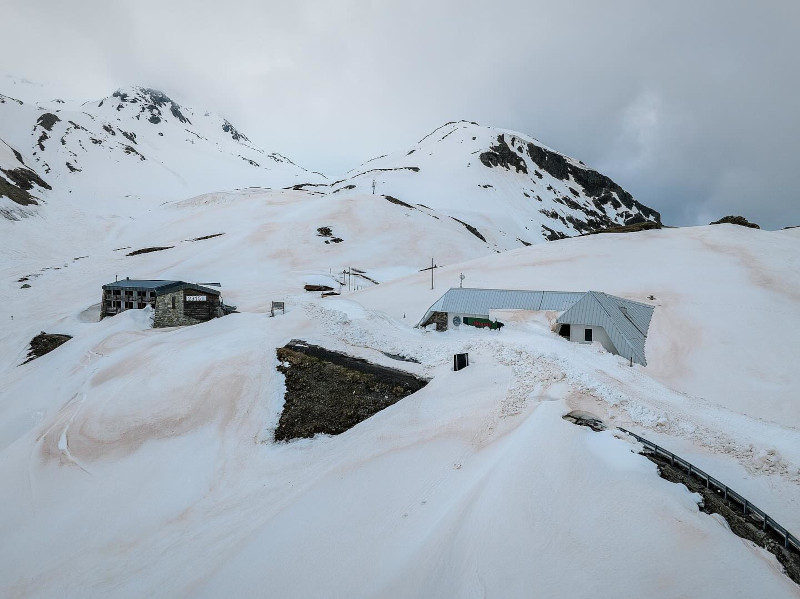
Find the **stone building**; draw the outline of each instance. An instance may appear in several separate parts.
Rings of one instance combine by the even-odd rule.
[[[154,327],[165,327],[197,324],[227,314],[232,310],[222,303],[219,290],[196,284],[170,280],[135,280],[127,279],[103,285],[102,290],[101,317],[112,316],[129,309],[140,309],[150,305],[154,310]]]

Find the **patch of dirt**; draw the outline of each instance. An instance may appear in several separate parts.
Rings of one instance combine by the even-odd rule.
[[[463,225],[467,230],[481,240],[481,241],[486,242],[485,237],[479,232],[477,228],[461,220],[454,217],[450,217]]]
[[[0,197],[7,197],[17,204],[22,206],[35,205],[39,204],[38,203],[33,195],[22,189],[8,182],[4,177],[0,177]]]
[[[333,291],[335,288],[325,285],[321,285],[307,284],[303,287],[305,291],[320,292]]]
[[[339,434],[422,388],[429,382],[406,372],[370,363],[365,360],[294,340],[284,347],[276,349],[279,362],[277,370],[285,375],[286,392],[284,408],[274,435],[275,441],[286,441],[297,438],[310,438],[319,433],[333,435]]]
[[[327,226],[317,228],[317,236],[329,238],[325,240],[325,244],[336,243],[340,243],[344,240],[339,237],[333,237],[333,232],[331,227]]]
[[[416,208],[392,196],[388,195],[384,195],[383,197],[388,201],[394,204],[395,204],[411,209],[416,209]]]
[[[205,240],[225,235],[225,233],[216,233],[214,234],[206,235],[191,239],[190,241],[196,242],[197,241]]]
[[[568,236],[562,232],[556,231],[542,224],[543,233],[547,241],[554,241],[562,239],[566,239]]]
[[[73,337],[69,335],[57,334],[49,334],[43,331],[31,340],[27,359],[24,363],[26,364],[54,350]]]
[[[43,113],[37,120],[37,124],[48,131],[52,131],[52,127],[61,120],[59,117],[54,114],[50,113]]]
[[[662,229],[663,227],[661,223],[650,221],[642,221],[634,224],[610,227],[596,230],[583,234],[586,235],[591,235],[603,233],[626,233],[657,229]]]
[[[755,223],[749,222],[745,217],[737,215],[729,215],[708,224],[733,224],[747,227],[751,228],[760,229],[759,225]]]
[[[661,477],[671,482],[683,484],[692,492],[700,494],[704,498],[700,508],[704,513],[721,515],[727,522],[731,531],[738,536],[748,540],[774,554],[783,567],[786,575],[800,586],[800,554],[791,547],[787,548],[783,546],[783,538],[770,530],[763,531],[763,520],[753,514],[744,515],[742,507],[737,502],[725,499],[721,490],[711,487],[707,488],[705,481],[690,475],[678,465],[672,465],[668,458],[648,452],[643,455],[656,464]]]
[[[420,362],[418,359],[398,354],[395,354],[387,352],[381,352],[386,356],[394,360],[402,361],[419,364]]]
[[[579,410],[574,410],[562,416],[561,418],[579,426],[584,426],[589,428],[596,432],[600,432],[606,430],[606,426],[600,418],[591,413]]]
[[[14,169],[0,169],[12,182],[22,189],[27,191],[33,189],[34,185],[51,191],[51,186],[41,179],[37,173],[26,167],[21,167]]]
[[[491,168],[499,166],[509,170],[513,167],[517,173],[521,172],[527,174],[528,170],[525,161],[515,152],[509,146],[505,140],[503,134],[497,136],[497,143],[489,148],[489,151],[481,153],[479,157],[484,166]]]
[[[173,248],[175,246],[154,246],[156,247],[151,247],[139,249],[126,254],[126,256],[133,256],[153,252],[165,250]]]
[[[136,149],[129,145],[125,145],[123,148],[125,153],[130,155],[134,155],[138,156],[143,162],[146,158],[136,150]]]

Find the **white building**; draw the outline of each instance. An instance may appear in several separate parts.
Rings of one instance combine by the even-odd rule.
[[[535,291],[459,288],[451,288],[428,309],[418,326],[435,324],[438,331],[467,326],[489,327],[493,324],[489,317],[490,311],[506,309],[540,311],[546,310],[562,312],[557,321],[556,332],[573,342],[586,343],[599,342],[607,351],[624,357],[642,365],[646,365],[644,347],[654,307],[642,303],[595,291],[581,292]]]

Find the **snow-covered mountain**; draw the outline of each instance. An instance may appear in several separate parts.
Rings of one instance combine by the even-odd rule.
[[[46,100],[0,96],[0,255],[0,539],[0,595],[14,597],[269,596],[401,597],[530,596],[596,597],[599,588],[614,596],[798,597],[773,555],[734,535],[723,519],[698,509],[698,495],[662,479],[633,439],[613,429],[622,425],[682,455],[752,500],[792,532],[800,531],[800,426],[793,358],[800,352],[800,229],[773,232],[726,225],[559,239],[611,225],[660,217],[606,177],[520,134],[462,122],[445,125],[407,151],[370,161],[334,183],[256,148],[226,120],[176,103],[161,93],[136,87],[87,104]],[[464,274],[464,286],[515,289],[600,290],[655,306],[647,341],[648,366],[633,365],[593,344],[570,343],[552,331],[553,313],[512,313],[500,332],[463,327],[438,333],[413,328],[423,312]],[[275,349],[296,338],[430,379],[429,385],[339,435],[277,443],[274,438],[288,385]],[[99,320],[100,289],[116,277],[220,282],[223,299],[239,312],[195,326],[152,329],[150,307]],[[56,350],[27,363],[28,343],[42,331],[72,336]],[[591,411],[609,428],[596,433],[562,419],[571,410]],[[335,287],[339,298],[303,291],[306,282]],[[469,351],[470,368],[453,372],[452,354]],[[272,300],[285,301],[285,312],[270,318]],[[431,284],[430,257],[436,257],[435,290]]]
[[[15,151],[17,160],[36,172],[52,189],[41,188],[33,200],[0,191],[4,198],[4,214],[9,219],[31,214],[31,206],[44,203],[68,204],[88,213],[134,213],[165,201],[180,199],[206,192],[254,186],[279,187],[310,181],[325,181],[323,176],[305,170],[278,153],[264,151],[251,143],[248,137],[227,120],[215,114],[181,105],[159,91],[138,86],[119,90],[100,100],[80,103],[56,99],[29,103],[0,93],[0,138]]]
[[[604,228],[646,220],[660,223],[659,213],[637,201],[611,179],[576,160],[560,153],[521,133],[460,121],[445,124],[426,136],[412,148],[370,160],[348,173],[346,178],[330,183],[330,192],[342,195],[372,193],[374,183],[375,193],[385,195],[421,209],[432,209],[458,220],[479,238],[498,249],[510,249],[539,242],[573,236]]]

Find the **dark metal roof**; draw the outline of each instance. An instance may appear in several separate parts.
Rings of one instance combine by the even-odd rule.
[[[172,280],[143,280],[125,279],[101,286],[105,290],[134,290],[141,291],[152,290],[163,294],[185,289],[196,289],[205,293],[213,295],[220,295],[220,291],[196,284]]]

